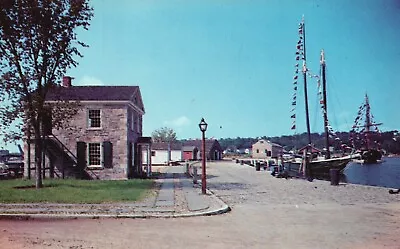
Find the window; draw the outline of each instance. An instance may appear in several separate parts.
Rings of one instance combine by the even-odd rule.
[[[266,156],[271,157],[272,156],[271,151],[266,150]]]
[[[257,148],[256,153],[259,153],[259,149],[258,150]]]
[[[101,126],[101,113],[99,109],[89,109],[88,112],[88,127],[91,128],[100,128]]]
[[[151,156],[156,156],[156,151],[151,151]]]
[[[101,166],[101,144],[99,143],[89,143],[88,146],[88,166]]]
[[[131,130],[135,132],[140,133],[141,129],[141,119],[140,115],[136,113],[133,111],[132,110],[131,119]]]
[[[132,157],[132,166],[135,166],[136,162],[135,164],[135,153],[136,155],[135,145],[136,144],[132,143],[131,149],[132,151],[132,155],[131,153]]]
[[[134,131],[135,131],[135,127],[136,127],[135,123],[136,119],[134,112],[132,110],[131,117],[131,130]]]

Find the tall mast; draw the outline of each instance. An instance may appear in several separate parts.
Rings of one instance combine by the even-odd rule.
[[[370,108],[368,96],[366,93],[365,98],[365,104],[366,110],[365,115],[366,113],[365,122],[365,127],[366,145],[366,146],[367,151],[370,147],[369,135],[370,131],[371,121],[370,112]]]
[[[328,159],[330,158],[330,153],[329,146],[330,148],[329,139],[328,121],[327,112],[327,105],[326,86],[326,67],[324,51],[323,49],[321,52],[321,57],[320,64],[321,62],[321,67],[323,94],[323,115],[324,121],[325,141],[325,146],[327,150],[326,153],[325,158]]]
[[[363,143],[364,145],[365,143],[366,150],[368,150],[372,147],[374,147],[375,146],[371,146],[371,136],[374,131],[375,131],[379,132],[378,127],[379,126],[383,124],[381,123],[375,123],[373,119],[373,115],[371,113],[371,109],[368,96],[366,92],[365,97],[365,99],[363,103],[359,108],[358,114],[355,120],[355,124],[353,126],[352,132],[359,133],[363,135],[365,139]],[[376,129],[371,131],[371,127],[376,127],[374,128]],[[353,146],[355,146],[354,141],[353,139]],[[365,122],[362,125],[361,121]]]
[[[304,90],[305,104],[306,122],[308,138],[308,144],[311,145],[311,137],[310,126],[309,115],[308,100],[307,81],[307,76],[306,57],[306,39],[305,28],[304,15],[302,19],[301,25],[303,36],[303,67],[302,69],[304,81]]]

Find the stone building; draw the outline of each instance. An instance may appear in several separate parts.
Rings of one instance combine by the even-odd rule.
[[[283,154],[284,149],[281,145],[274,143],[270,143],[272,142],[262,139],[261,139],[252,145],[252,156],[253,158],[264,159],[276,158]]]
[[[46,98],[46,102],[56,105],[61,101],[67,101],[77,103],[78,107],[77,114],[65,121],[62,129],[53,128],[51,120],[47,122],[49,126],[45,141],[45,175],[52,177],[73,177],[91,179],[125,179],[139,177],[144,174],[142,167],[142,151],[143,147],[150,149],[151,138],[142,137],[142,116],[145,112],[139,87],[135,86],[72,86],[70,77],[64,77],[62,87],[57,87],[49,92]],[[28,173],[34,175],[34,163],[26,161],[24,173],[26,177]],[[25,156],[30,150],[30,158],[34,158],[32,150],[32,140],[29,146],[25,140]]]

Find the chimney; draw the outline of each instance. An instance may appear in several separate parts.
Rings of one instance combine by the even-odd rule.
[[[72,77],[68,76],[63,76],[62,86],[67,88],[72,86],[71,81],[72,81]]]

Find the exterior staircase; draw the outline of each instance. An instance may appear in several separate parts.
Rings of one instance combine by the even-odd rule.
[[[99,179],[98,175],[93,172],[86,167],[86,158],[79,158],[66,147],[54,134],[46,135],[45,142],[45,153],[49,156],[51,165],[55,165],[50,169],[55,176],[60,178],[65,177],[70,177],[80,179],[84,179],[88,180]]]

